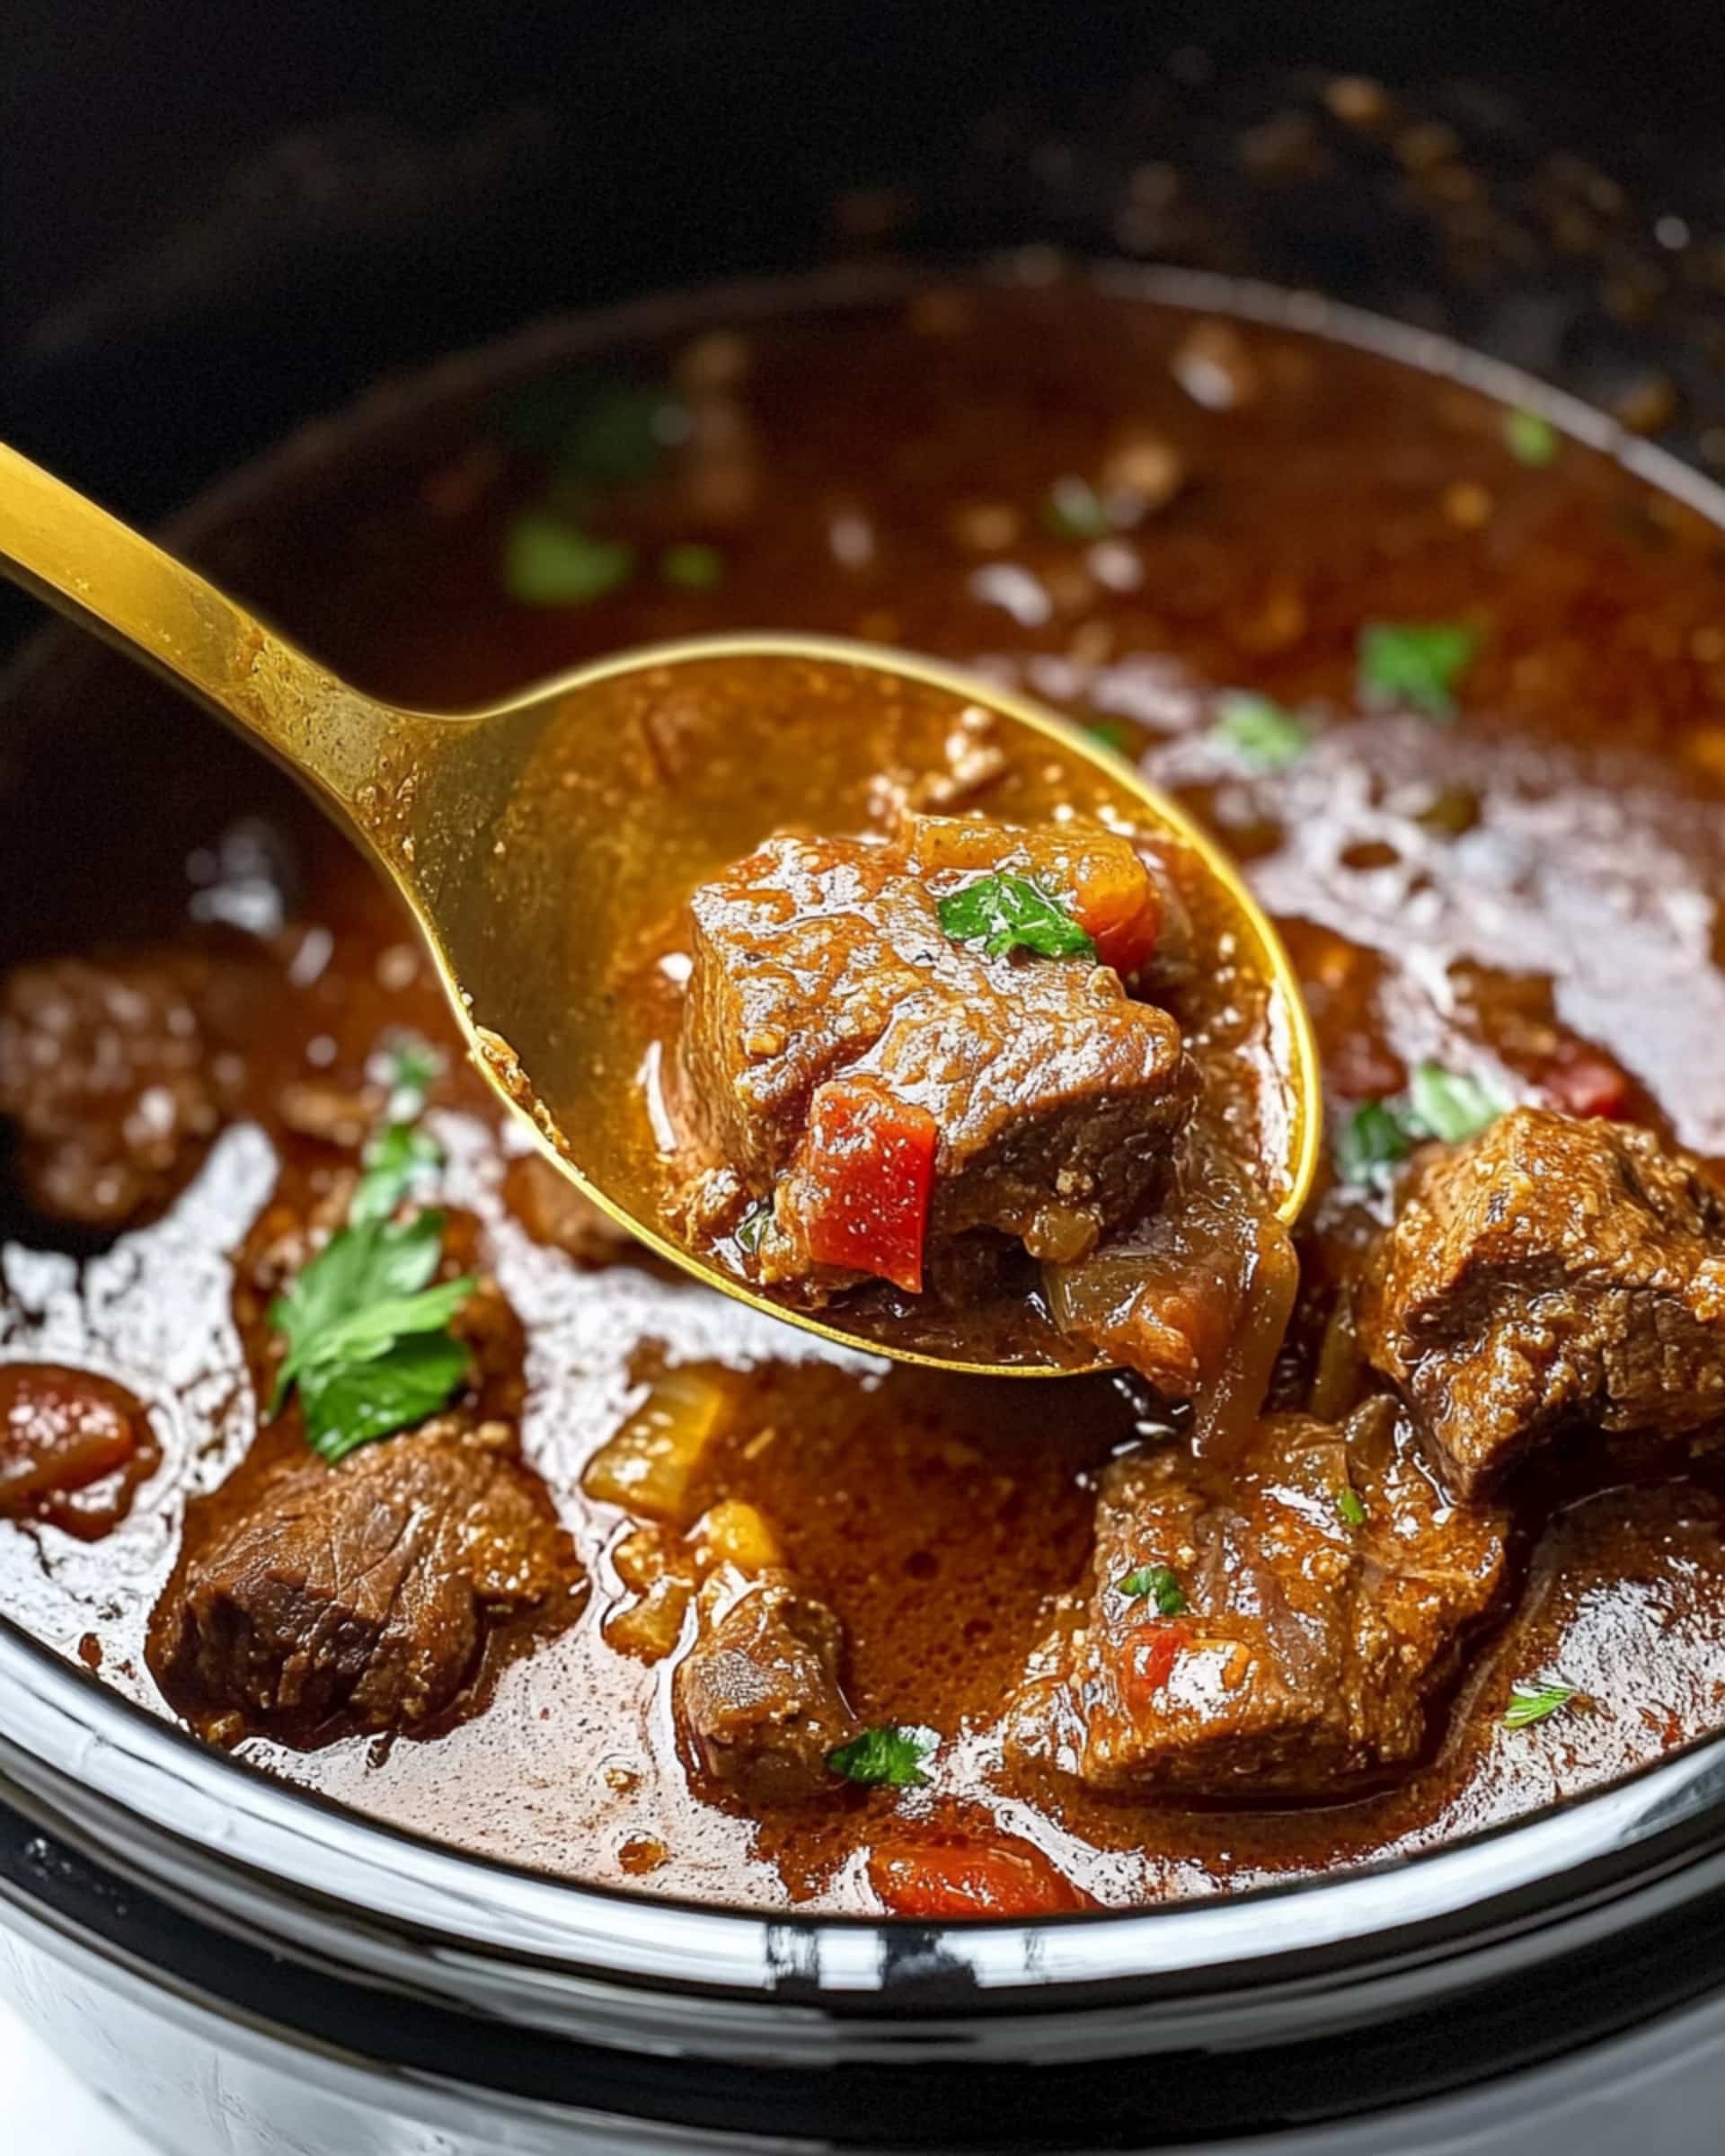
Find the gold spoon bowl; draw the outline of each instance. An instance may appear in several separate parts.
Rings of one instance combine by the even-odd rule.
[[[1009,1360],[996,1346],[977,1353],[909,1307],[863,1320],[837,1305],[812,1313],[764,1296],[674,1237],[662,1215],[669,1134],[658,1109],[677,972],[677,930],[689,889],[788,824],[841,833],[867,827],[880,774],[940,771],[954,729],[985,723],[1004,762],[990,812],[1029,822],[1065,804],[1144,834],[1176,862],[1207,962],[1222,953],[1253,1004],[1247,1050],[1262,1066],[1252,1164],[1270,1203],[1291,1223],[1309,1193],[1322,1128],[1321,1082],[1308,1017],[1286,952],[1231,862],[1188,817],[1110,750],[1025,699],[923,658],[840,640],[749,634],[649,647],[571,672],[478,711],[431,714],[365,696],[163,550],[5,446],[0,444],[0,568],[47,603],[164,675],[282,763],[372,854],[415,915],[473,1056],[562,1172],[649,1247],[730,1295],[809,1330],[903,1359],[988,1374],[1061,1375],[1090,1363],[1033,1329]]]

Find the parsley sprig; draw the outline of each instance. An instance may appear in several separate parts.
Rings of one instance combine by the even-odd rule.
[[[1512,1683],[1509,1701],[1501,1719],[1506,1727],[1518,1729],[1540,1721],[1564,1708],[1577,1695],[1577,1688],[1559,1679],[1542,1682],[1517,1681]]]
[[[1551,465],[1560,454],[1562,440],[1553,424],[1541,414],[1524,409],[1514,409],[1503,414],[1503,438],[1511,455],[1522,464],[1536,468]]]
[[[1092,938],[1068,914],[1033,882],[1007,871],[987,875],[939,900],[937,909],[942,929],[957,942],[981,941],[987,957],[1000,957],[1018,947],[1051,958],[1083,957],[1093,959],[1097,954]]]
[[[1183,1589],[1176,1574],[1166,1564],[1141,1565],[1129,1571],[1115,1583],[1115,1591],[1130,1600],[1148,1600],[1153,1602],[1159,1614],[1167,1618],[1185,1613],[1187,1604]]]
[[[1265,772],[1281,772],[1301,760],[1312,743],[1312,729],[1305,720],[1269,697],[1255,692],[1232,692],[1219,700],[1213,730],[1216,740],[1235,753],[1248,765]]]
[[[471,1276],[431,1285],[441,1254],[443,1215],[430,1210],[402,1224],[379,1220],[340,1230],[270,1309],[270,1322],[283,1335],[288,1349],[278,1374],[270,1412],[279,1413],[292,1388],[299,1391],[309,1443],[327,1462],[337,1462],[358,1446],[422,1419],[445,1403],[465,1371],[468,1352],[447,1326],[475,1286]]]
[[[922,1787],[931,1780],[923,1765],[939,1746],[937,1732],[917,1726],[885,1725],[864,1729],[856,1738],[827,1754],[827,1766],[836,1772],[863,1786]]]
[[[388,1066],[391,1118],[365,1150],[365,1171],[350,1202],[348,1220],[270,1307],[268,1319],[287,1342],[269,1410],[277,1415],[295,1388],[298,1389],[309,1445],[332,1465],[363,1445],[416,1423],[443,1406],[467,1370],[467,1350],[448,1326],[474,1286],[472,1277],[434,1282],[441,1254],[444,1215],[435,1209],[402,1223],[393,1217],[406,1197],[443,1163],[438,1145],[414,1122],[438,1067],[434,1051],[411,1041],[392,1053]]]
[[[1456,716],[1456,687],[1478,651],[1479,636],[1469,625],[1457,623],[1368,623],[1359,633],[1358,653],[1359,689],[1363,701],[1376,707],[1404,705],[1436,721],[1447,721]]]
[[[1337,1133],[1335,1153],[1338,1174],[1345,1184],[1364,1188],[1387,1187],[1396,1166],[1408,1157],[1415,1144],[1430,1137],[1455,1144],[1483,1132],[1509,1105],[1491,1086],[1472,1074],[1453,1073],[1429,1061],[1416,1067],[1405,1097],[1367,1101],[1355,1109]]]

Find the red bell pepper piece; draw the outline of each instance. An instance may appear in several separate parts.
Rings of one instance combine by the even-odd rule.
[[[928,1211],[934,1177],[939,1128],[926,1109],[904,1103],[875,1079],[833,1079],[817,1088],[812,1097],[799,1183],[798,1210],[809,1254],[815,1262],[876,1275],[911,1293],[920,1293]]]
[[[1128,1649],[1127,1690],[1136,1698],[1147,1702],[1164,1689],[1180,1655],[1191,1638],[1189,1625],[1179,1618],[1146,1623],[1134,1630]]]
[[[1631,1082],[1625,1073],[1606,1056],[1589,1051],[1582,1051],[1554,1065],[1545,1075],[1544,1089],[1554,1106],[1574,1117],[1620,1119],[1631,1111]]]
[[[966,1838],[942,1842],[900,1839],[876,1844],[867,1864],[871,1882],[887,1908],[895,1914],[931,1922],[990,1917],[1015,1919],[1092,1908],[1097,1905],[1031,1845],[1012,1838]]]

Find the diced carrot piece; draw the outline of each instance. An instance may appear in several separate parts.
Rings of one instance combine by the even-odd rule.
[[[1159,888],[1141,860],[1124,841],[1111,840],[1075,848],[1059,888],[1069,910],[1096,944],[1099,958],[1127,979],[1136,973],[1154,951],[1160,931],[1163,909]]]
[[[931,1922],[980,1918],[1026,1918],[1095,1907],[1095,1904],[1030,1843],[1008,1838],[978,1838],[943,1842],[898,1840],[880,1843],[871,1851],[868,1867],[871,1882],[887,1908],[895,1914]]]
[[[924,1249],[939,1136],[936,1119],[924,1109],[902,1102],[876,1080],[835,1079],[815,1089],[801,1163],[798,1209],[809,1256],[815,1262],[879,1276],[912,1294],[922,1289]]]
[[[1627,1074],[1606,1056],[1584,1050],[1554,1065],[1544,1076],[1544,1089],[1554,1106],[1574,1117],[1615,1119],[1627,1116],[1631,1107],[1632,1086]]]

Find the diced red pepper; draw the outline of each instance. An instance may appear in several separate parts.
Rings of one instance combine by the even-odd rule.
[[[1596,1052],[1583,1050],[1553,1065],[1546,1074],[1543,1087],[1554,1106],[1575,1117],[1618,1119],[1627,1116],[1632,1107],[1632,1082],[1626,1074],[1609,1058]]]
[[[1030,1843],[1009,1838],[968,1838],[948,1841],[897,1840],[879,1843],[871,1853],[868,1869],[871,1882],[887,1908],[895,1914],[931,1922],[991,1917],[1018,1919],[1091,1908],[1097,1905]]]
[[[900,1101],[877,1080],[835,1079],[815,1089],[801,1168],[798,1209],[809,1253],[815,1262],[876,1275],[913,1294],[922,1290],[924,1242],[939,1136],[938,1124],[927,1109]]]
[[[1133,1634],[1128,1655],[1128,1689],[1140,1699],[1150,1699],[1163,1691],[1190,1635],[1189,1626],[1177,1618],[1140,1625]]]

